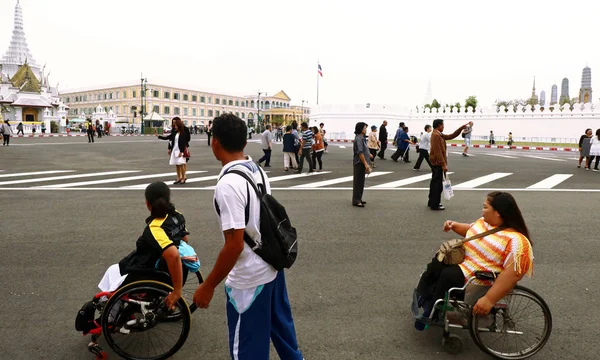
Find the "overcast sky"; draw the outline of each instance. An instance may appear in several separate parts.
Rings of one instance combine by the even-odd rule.
[[[482,105],[489,105],[497,99],[526,98],[530,96],[533,76],[537,79],[537,92],[544,90],[549,101],[551,85],[556,82],[559,88],[562,77],[570,78],[570,97],[576,97],[581,83],[581,70],[587,63],[592,69],[592,85],[598,85],[600,67],[599,24],[600,2],[591,0],[569,4],[563,1],[504,0],[499,2],[483,1],[416,1],[260,0],[254,1],[156,0],[21,0],[28,43],[36,61],[41,64],[47,63],[51,83],[60,82],[60,89],[94,86],[129,80],[139,81],[141,71],[151,81],[164,80],[197,88],[246,95],[260,90],[272,95],[283,88],[297,105],[304,99],[314,106],[316,99],[317,59],[325,72],[320,85],[320,104],[350,103],[397,104],[412,106],[422,103],[430,79],[434,97],[442,103],[461,102],[469,95],[477,95]],[[10,43],[15,0],[0,0],[0,52],[4,53]]]

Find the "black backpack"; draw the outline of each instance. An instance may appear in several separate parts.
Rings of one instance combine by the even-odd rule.
[[[266,262],[279,271],[285,268],[290,268],[296,260],[298,251],[298,243],[296,229],[292,226],[285,209],[275,198],[266,192],[265,179],[262,171],[259,169],[263,183],[258,185],[244,172],[237,170],[232,170],[225,172],[224,176],[229,173],[237,174],[242,177],[251,185],[258,197],[260,202],[260,223],[261,243],[256,243],[246,232],[244,235],[244,240],[253,250],[258,255]],[[247,225],[249,218],[249,206],[250,202],[248,200],[245,210],[245,220]],[[220,210],[215,200],[215,209],[220,216]],[[250,200],[250,191],[248,187],[247,195]]]

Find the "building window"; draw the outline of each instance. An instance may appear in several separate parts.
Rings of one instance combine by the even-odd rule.
[[[189,97],[188,94],[184,94],[183,97],[183,101],[189,101]]]
[[[180,115],[180,108],[178,107],[174,107],[174,115]]]
[[[218,98],[215,99],[215,104],[219,105],[220,103],[220,99]]]
[[[158,98],[159,96],[159,91],[157,90],[153,90],[153,96],[154,98]]]
[[[200,102],[203,103],[207,102],[206,101],[206,98],[203,96],[200,97]]]
[[[192,111],[192,116],[196,117],[197,115],[197,109],[193,108]]]
[[[178,93],[174,93],[173,95],[173,99],[176,100],[180,100],[180,94]]]
[[[157,115],[160,111],[159,107],[158,105],[154,105],[153,108],[153,112],[157,113]]]
[[[223,105],[227,105],[227,103],[226,99],[222,99],[222,103]]]
[[[183,108],[183,115],[186,116],[188,115],[188,108]]]
[[[193,102],[197,102],[198,100],[198,96],[197,95],[193,95],[192,98],[192,100]]]
[[[133,90],[132,95],[133,98],[136,98],[137,97],[137,93],[136,90]]]
[[[166,91],[164,93],[164,98],[166,99],[170,99],[170,93]]]
[[[236,117],[239,117],[241,115],[239,114],[241,113],[237,112],[235,113]]]
[[[216,115],[214,116],[219,117],[220,116],[220,112],[218,109],[215,113]]]
[[[239,101],[237,100],[236,99],[235,104],[236,107],[239,106]]]
[[[205,116],[205,110],[204,109],[200,109],[200,116],[203,117]]]
[[[233,106],[233,100],[229,100],[228,103],[229,106]]]
[[[127,114],[127,105],[123,105],[123,114]]]
[[[168,106],[164,106],[164,114],[166,115],[170,115],[170,107]]]
[[[113,93],[110,93],[109,95],[109,99],[113,99]]]
[[[212,98],[210,97],[208,97],[208,103],[211,104],[212,102]]]
[[[241,118],[244,119],[245,118],[245,114],[243,111],[241,114]]]

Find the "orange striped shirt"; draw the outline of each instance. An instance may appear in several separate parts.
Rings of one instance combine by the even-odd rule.
[[[465,257],[464,262],[459,265],[466,279],[473,278],[475,271],[501,272],[509,265],[510,255],[514,258],[514,268],[517,274],[525,274],[531,276],[533,269],[533,253],[531,245],[526,236],[512,229],[507,229],[464,244],[465,248]],[[492,229],[492,227],[481,218],[471,225],[471,227],[467,232],[466,237],[470,237]]]

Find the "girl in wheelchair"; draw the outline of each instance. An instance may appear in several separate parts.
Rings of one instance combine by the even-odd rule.
[[[463,263],[452,265],[446,265],[434,257],[421,277],[416,290],[418,304],[422,309],[422,314],[418,316],[414,326],[418,330],[423,330],[428,322],[436,300],[443,299],[450,288],[463,287],[468,280],[474,277],[476,272],[500,273],[485,295],[478,300],[473,308],[473,314],[481,316],[487,315],[496,303],[510,291],[524,275],[531,275],[533,270],[533,255],[529,232],[516,201],[511,194],[504,192],[491,192],[487,197],[483,205],[482,217],[478,220],[471,224],[461,223],[449,220],[444,223],[443,231],[447,232],[451,230],[463,237],[470,237],[490,231],[497,231],[465,243],[464,242],[465,255]]]
[[[198,273],[200,264],[196,254],[192,247],[187,244],[189,233],[186,228],[185,216],[176,210],[170,199],[170,189],[164,182],[154,182],[145,189],[146,208],[150,211],[150,216],[146,220],[146,225],[142,233],[136,242],[136,248],[118,263],[113,265],[108,268],[98,286],[102,292],[96,295],[92,301],[86,303],[79,312],[76,321],[76,329],[92,336],[92,342],[88,346],[89,350],[100,358],[102,352],[97,343],[97,338],[104,331],[101,319],[107,319],[110,323],[126,302],[116,298],[106,317],[103,313],[109,300],[115,294],[124,291],[127,285],[144,280],[153,280],[159,288],[167,286],[170,290],[164,293],[163,301],[166,309],[176,310],[176,305],[181,308],[182,289],[189,270]],[[156,294],[155,290],[149,289],[146,294]],[[127,333],[128,329],[124,325],[120,332]],[[96,311],[100,312],[101,317],[95,318]],[[125,295],[124,299],[128,299],[129,295]],[[178,315],[180,319],[184,315]]]

